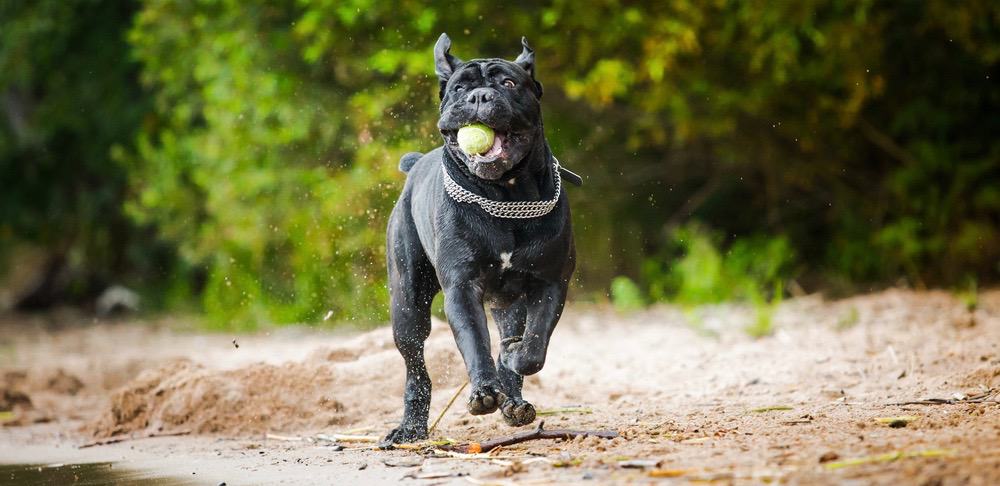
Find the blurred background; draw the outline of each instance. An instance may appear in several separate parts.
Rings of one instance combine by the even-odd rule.
[[[741,300],[759,308],[758,332],[768,332],[768,310],[787,296],[818,292],[836,296],[890,286],[974,290],[1000,279],[1000,4],[991,0],[943,1],[806,0],[802,1],[524,2],[500,8],[483,3],[352,0],[286,1],[207,1],[16,0],[0,2],[0,309],[43,310],[69,305],[105,313],[118,306],[157,312],[198,313],[210,328],[251,329],[263,323],[381,322],[387,319],[383,229],[405,176],[396,169],[400,154],[437,147],[437,81],[433,73],[432,44],[442,31],[453,38],[453,53],[462,58],[517,56],[523,34],[535,48],[547,135],[560,160],[587,180],[583,188],[569,188],[580,259],[571,299],[612,303],[624,311],[667,300],[686,305]]]

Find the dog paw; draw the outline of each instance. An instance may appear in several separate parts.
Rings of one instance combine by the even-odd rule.
[[[382,440],[379,444],[380,448],[385,449],[392,448],[392,444],[405,443],[410,443],[428,438],[428,433],[426,424],[418,425],[403,423],[398,427],[390,431]]]
[[[511,426],[517,427],[529,424],[535,420],[536,416],[536,411],[532,404],[520,398],[509,398],[504,401],[500,407],[501,413],[506,423]]]
[[[496,411],[501,403],[506,399],[506,395],[500,390],[499,386],[491,385],[482,385],[473,391],[468,402],[468,410],[471,415],[484,415],[492,413]]]

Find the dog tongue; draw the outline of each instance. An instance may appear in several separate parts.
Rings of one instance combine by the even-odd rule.
[[[480,157],[487,158],[494,158],[500,155],[502,151],[502,147],[503,137],[500,133],[496,133],[494,138],[493,143],[489,150],[484,153],[480,155]]]

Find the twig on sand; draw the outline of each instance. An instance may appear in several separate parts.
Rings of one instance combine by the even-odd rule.
[[[619,436],[618,432],[608,430],[600,431],[574,430],[544,430],[544,421],[541,421],[536,429],[532,431],[523,432],[500,438],[448,447],[449,450],[466,453],[474,453],[487,452],[497,447],[511,445],[533,440],[546,439],[562,439],[567,440],[579,437],[587,437],[592,436],[607,439],[612,439]]]
[[[79,449],[112,444],[131,440],[161,437],[167,437],[187,435],[191,433],[190,429],[182,431],[157,433],[149,433],[141,435],[127,435],[115,436],[86,443],[78,446]]]
[[[314,438],[321,440],[331,442],[356,442],[371,443],[378,442],[380,438],[378,436],[370,435],[365,435],[343,434],[335,433],[333,434],[317,434]]]
[[[283,435],[267,433],[264,437],[269,440],[287,441],[291,442],[302,441],[303,439],[302,437],[294,436],[283,436]]]
[[[750,412],[755,413],[763,413],[775,411],[789,411],[793,410],[793,407],[784,405],[777,405],[773,406],[768,406],[757,408],[751,409]]]
[[[505,466],[511,465],[515,460],[525,465],[537,462],[543,462],[554,463],[552,459],[527,454],[523,455],[511,455],[505,456],[501,459],[496,455],[503,449],[498,447],[487,453],[464,453],[438,448],[431,451],[433,457],[442,459],[449,458],[463,460],[486,460],[494,464]]]
[[[566,407],[563,407],[548,409],[539,410],[536,414],[538,416],[547,416],[568,413],[572,413],[589,414],[593,413],[593,410],[589,408],[580,406],[570,406]]]
[[[419,450],[427,449],[432,447],[447,446],[454,444],[455,440],[446,438],[439,440],[427,440],[414,443],[394,444],[394,448],[398,449]]]
[[[446,413],[469,383],[468,381],[465,381],[461,387],[456,391],[444,408],[440,413],[432,424],[428,431],[428,435],[432,434],[436,428],[438,424],[442,419]]]
[[[867,464],[892,462],[903,459],[916,458],[930,458],[945,457],[954,455],[954,451],[946,449],[925,449],[927,450],[909,451],[899,451],[871,456],[867,456],[834,462],[830,462],[825,465],[825,469],[832,470],[841,469],[847,467],[858,466]]]
[[[435,457],[446,458],[450,458],[468,460],[480,459],[485,460],[493,460],[497,458],[489,453],[468,453],[458,452],[442,448],[438,448],[431,451]]]
[[[992,389],[987,389],[979,393],[972,395],[957,394],[951,398],[932,398],[921,400],[892,403],[888,404],[894,406],[917,405],[946,405],[976,403],[996,403],[1000,404],[1000,390],[994,388]]]

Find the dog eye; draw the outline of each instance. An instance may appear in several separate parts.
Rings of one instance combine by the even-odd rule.
[[[507,80],[504,80],[503,85],[508,88],[513,88],[517,85],[516,84],[513,80],[509,79],[505,79]]]
[[[455,92],[461,92],[465,90],[464,86],[459,85],[454,88]]]

